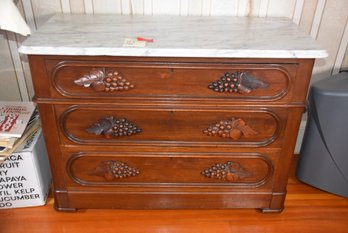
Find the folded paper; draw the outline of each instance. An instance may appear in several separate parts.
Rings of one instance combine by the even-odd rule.
[[[30,29],[15,5],[12,0],[1,0],[0,3],[0,29],[6,30],[18,33],[23,35],[26,36],[30,34]]]

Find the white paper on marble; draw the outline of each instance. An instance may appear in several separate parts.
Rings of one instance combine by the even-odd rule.
[[[228,58],[232,57],[241,58],[319,58],[328,56],[326,51],[320,47],[314,39],[299,30],[291,20],[283,18],[234,17],[222,16],[218,17],[184,16],[128,16],[106,15],[57,15],[51,19],[32,36],[21,45],[20,52],[26,54],[71,55],[98,55],[121,56],[148,56],[171,57],[215,57]],[[148,43],[145,48],[123,47],[125,38],[138,38],[136,37],[153,38],[155,43]]]

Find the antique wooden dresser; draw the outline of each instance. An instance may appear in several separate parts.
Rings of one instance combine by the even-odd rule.
[[[325,57],[326,53],[312,39],[300,32],[292,22],[286,19],[265,18],[132,16],[87,15],[56,15],[21,45],[20,52],[28,55],[36,95],[35,99],[39,108],[53,176],[55,206],[57,210],[72,211],[81,208],[158,209],[200,208],[204,209],[237,208],[257,208],[265,212],[278,212],[283,209],[288,175],[302,113],[305,109],[307,91],[315,58]]]

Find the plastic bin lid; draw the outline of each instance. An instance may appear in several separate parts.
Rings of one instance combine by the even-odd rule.
[[[339,96],[348,96],[348,72],[343,72],[338,74],[337,74],[325,79],[321,80],[317,82],[312,85],[312,90],[316,92],[318,92],[322,95]]]

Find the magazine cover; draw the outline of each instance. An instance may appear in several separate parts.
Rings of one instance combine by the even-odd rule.
[[[0,137],[21,137],[34,111],[36,107],[33,102],[6,102],[0,101]]]
[[[9,156],[12,152],[16,150],[19,145],[23,143],[22,142],[26,140],[30,137],[37,132],[38,129],[40,129],[40,121],[38,120],[34,123],[27,127],[23,134],[21,138],[18,138],[14,144],[14,146],[2,148],[4,147],[0,146],[0,160],[4,157]]]

